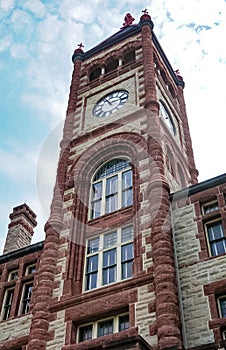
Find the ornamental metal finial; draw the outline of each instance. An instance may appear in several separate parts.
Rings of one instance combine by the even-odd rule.
[[[145,9],[141,11],[145,14],[149,14],[148,13],[147,9]]]
[[[132,24],[132,23],[135,19],[135,17],[134,19],[130,13],[127,13],[124,18],[123,28],[122,26],[121,30],[122,29]]]
[[[77,45],[80,49],[84,48],[84,45],[81,43]]]

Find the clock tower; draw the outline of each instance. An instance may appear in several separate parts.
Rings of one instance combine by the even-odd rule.
[[[85,53],[81,43],[75,51],[72,58],[74,64],[67,111],[50,217],[45,227],[46,234],[37,284],[34,288],[34,304],[28,350],[37,349],[182,349],[182,337],[170,213],[170,193],[196,183],[197,177],[183,94],[184,82],[178,71],[173,70],[153,31],[153,22],[145,9],[138,24],[134,24],[134,20],[130,14],[126,14],[122,29]]]

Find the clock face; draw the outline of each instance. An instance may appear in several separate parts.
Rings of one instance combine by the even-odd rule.
[[[126,90],[117,90],[106,95],[98,101],[93,109],[93,115],[96,117],[101,118],[109,116],[113,113],[119,110],[126,102],[128,100],[129,94]]]

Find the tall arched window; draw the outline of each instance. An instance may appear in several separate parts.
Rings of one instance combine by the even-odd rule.
[[[121,208],[129,206],[133,204],[132,179],[132,171],[131,166],[128,159],[116,158],[118,159],[113,159],[105,163],[100,167],[97,170],[94,175],[92,180],[91,197],[91,203],[90,220],[101,216],[105,214],[113,212]]]

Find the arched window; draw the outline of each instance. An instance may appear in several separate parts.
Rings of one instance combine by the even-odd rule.
[[[186,187],[186,183],[183,170],[182,169],[182,168],[179,163],[177,163],[178,173],[180,181],[181,187],[183,187],[181,188]]]
[[[117,69],[117,68],[119,64],[118,59],[112,57],[107,61],[106,66],[105,72],[106,74],[116,69]]]
[[[170,131],[173,135],[176,135],[176,129],[173,121],[171,117],[167,107],[166,107],[165,103],[164,103],[160,100],[159,99],[160,111],[161,115]]]
[[[109,161],[102,165],[95,173],[92,180],[91,199],[91,206],[90,219],[94,219],[108,213],[110,213],[122,208],[129,206],[133,204],[132,181],[132,171],[130,163],[127,159],[121,159],[116,158]]]
[[[98,78],[101,74],[101,68],[99,67],[94,67],[90,72],[89,77],[89,81],[92,81]]]
[[[123,63],[126,64],[130,63],[135,61],[135,50],[131,50],[124,53],[124,59]]]
[[[174,168],[175,170],[175,167],[174,158],[172,153],[169,147],[167,145],[166,149],[167,147],[167,155],[166,162],[168,170],[169,170],[172,175],[173,177],[175,173]]]

